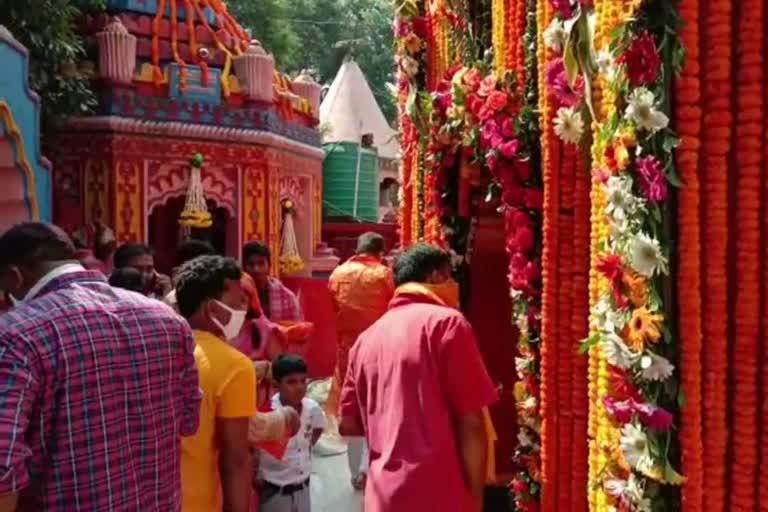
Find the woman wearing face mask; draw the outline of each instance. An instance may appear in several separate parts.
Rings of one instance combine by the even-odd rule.
[[[249,512],[251,504],[251,461],[248,448],[263,440],[284,438],[297,422],[295,411],[282,409],[272,416],[256,414],[256,375],[252,362],[233,345],[246,319],[248,304],[248,298],[242,286],[240,267],[234,260],[217,256],[203,256],[183,264],[176,276],[176,298],[179,311],[188,321],[193,330],[196,344],[195,355],[203,398],[200,409],[200,420],[197,434],[182,440],[182,480],[183,512],[222,510]]]

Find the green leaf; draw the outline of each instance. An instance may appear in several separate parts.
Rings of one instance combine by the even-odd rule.
[[[681,139],[677,136],[672,133],[670,133],[663,137],[662,148],[665,153],[670,153],[680,145]]]
[[[677,402],[678,406],[680,409],[684,409],[686,405],[686,398],[683,390],[682,388],[678,391],[677,396]]]
[[[598,333],[594,335],[589,337],[582,341],[579,346],[578,352],[582,355],[588,353],[589,349],[600,341],[601,337]]]
[[[678,188],[682,188],[683,184],[681,180],[676,171],[675,165],[671,165],[666,175],[668,181],[673,187]]]

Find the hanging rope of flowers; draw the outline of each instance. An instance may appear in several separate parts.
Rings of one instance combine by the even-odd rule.
[[[179,224],[188,228],[206,229],[211,227],[213,223],[211,214],[208,210],[204,194],[204,189],[202,184],[201,169],[203,162],[203,156],[197,153],[190,162],[191,168],[189,185],[186,197],[185,205],[179,218]]]
[[[682,468],[688,480],[682,490],[682,505],[684,510],[693,512],[702,510],[703,473],[701,385],[702,331],[701,258],[700,207],[699,162],[701,122],[699,79],[699,32],[698,23],[688,23],[681,30],[681,37],[686,49],[686,64],[675,84],[677,102],[675,110],[675,123],[681,135],[681,144],[676,153],[676,162],[684,185],[678,193],[678,241],[677,292],[679,327],[681,386],[686,402],[682,410],[680,433],[682,453]],[[679,5],[680,15],[683,20],[699,20],[699,0],[684,0]]]
[[[758,425],[756,412],[758,408],[758,366],[766,363],[758,360],[760,350],[758,341],[760,310],[760,194],[761,184],[764,111],[763,82],[764,2],[757,0],[743,0],[740,5],[736,38],[738,46],[736,72],[736,102],[735,157],[737,173],[736,202],[736,253],[738,260],[738,271],[736,275],[736,306],[733,311],[733,345],[731,371],[731,380],[735,392],[732,398],[733,410],[738,412],[733,419],[733,446],[730,464],[730,481],[729,510],[752,510],[755,505],[755,481],[758,465]]]

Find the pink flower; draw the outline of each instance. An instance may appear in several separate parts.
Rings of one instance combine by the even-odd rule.
[[[579,75],[574,84],[573,89],[569,85],[564,63],[562,58],[557,58],[548,63],[545,70],[545,81],[547,86],[560,105],[566,107],[574,107],[580,102],[583,95],[584,87],[583,77]]]
[[[507,116],[502,120],[501,125],[501,134],[505,137],[510,138],[515,135],[514,124],[512,118]]]
[[[481,132],[481,137],[484,143],[489,143],[491,139],[499,136],[499,127],[495,120],[489,119],[483,124]]]
[[[493,172],[498,168],[498,157],[495,152],[491,151],[491,152],[487,153],[485,157],[486,164],[489,169]]]
[[[411,24],[402,18],[400,17],[395,18],[393,30],[396,37],[402,37],[406,36],[412,31]]]
[[[515,139],[511,140],[501,144],[498,148],[501,153],[504,157],[508,159],[512,159],[516,156],[519,149],[519,142]]]
[[[519,252],[515,252],[510,259],[510,270],[514,273],[519,273],[523,272],[528,263],[527,259],[523,254]]]
[[[471,92],[476,92],[480,86],[482,79],[479,70],[475,68],[471,68],[465,73],[463,77],[463,81],[467,88]]]
[[[673,421],[673,415],[667,411],[659,407],[645,403],[640,404],[636,404],[635,407],[637,413],[642,423],[652,429],[659,431],[665,431],[671,428]]]
[[[646,85],[655,82],[659,75],[662,63],[653,37],[648,31],[644,30],[633,39],[629,47],[621,54],[617,60],[618,64],[626,64],[628,78],[631,85],[634,86]]]
[[[535,262],[531,261],[526,266],[524,270],[525,276],[529,282],[534,282],[538,280],[541,274],[539,266]]]
[[[636,404],[634,400],[630,399],[623,401],[617,401],[610,397],[603,398],[603,403],[608,414],[618,423],[622,426],[632,421],[633,416],[635,412],[635,406]]]
[[[571,5],[571,0],[549,0],[551,6],[555,12],[563,18],[570,18],[573,14],[573,9]]]
[[[511,484],[512,491],[518,494],[524,494],[528,493],[529,489],[528,484],[524,480],[518,479],[514,479]]]
[[[653,155],[637,159],[637,170],[639,185],[644,197],[650,201],[655,202],[660,202],[666,199],[668,192],[667,181],[661,163]]]
[[[473,95],[469,97],[467,101],[467,105],[470,112],[479,118],[481,117],[481,113],[484,108],[484,102],[482,98]]]
[[[488,96],[496,90],[497,81],[495,75],[491,74],[482,79],[479,87],[478,94],[484,97]]]
[[[530,250],[534,247],[534,237],[533,233],[531,229],[527,227],[521,227],[515,232],[514,237],[514,242],[518,250],[522,252],[526,252]]]
[[[507,215],[510,226],[514,228],[529,227],[533,224],[530,217],[526,212],[516,209],[510,209]]]

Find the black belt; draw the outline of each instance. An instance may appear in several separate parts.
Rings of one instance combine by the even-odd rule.
[[[267,481],[263,482],[265,486],[275,491],[275,493],[282,495],[291,495],[304,489],[309,485],[309,478],[308,478],[302,482],[295,484],[291,484],[283,486],[280,486]]]

